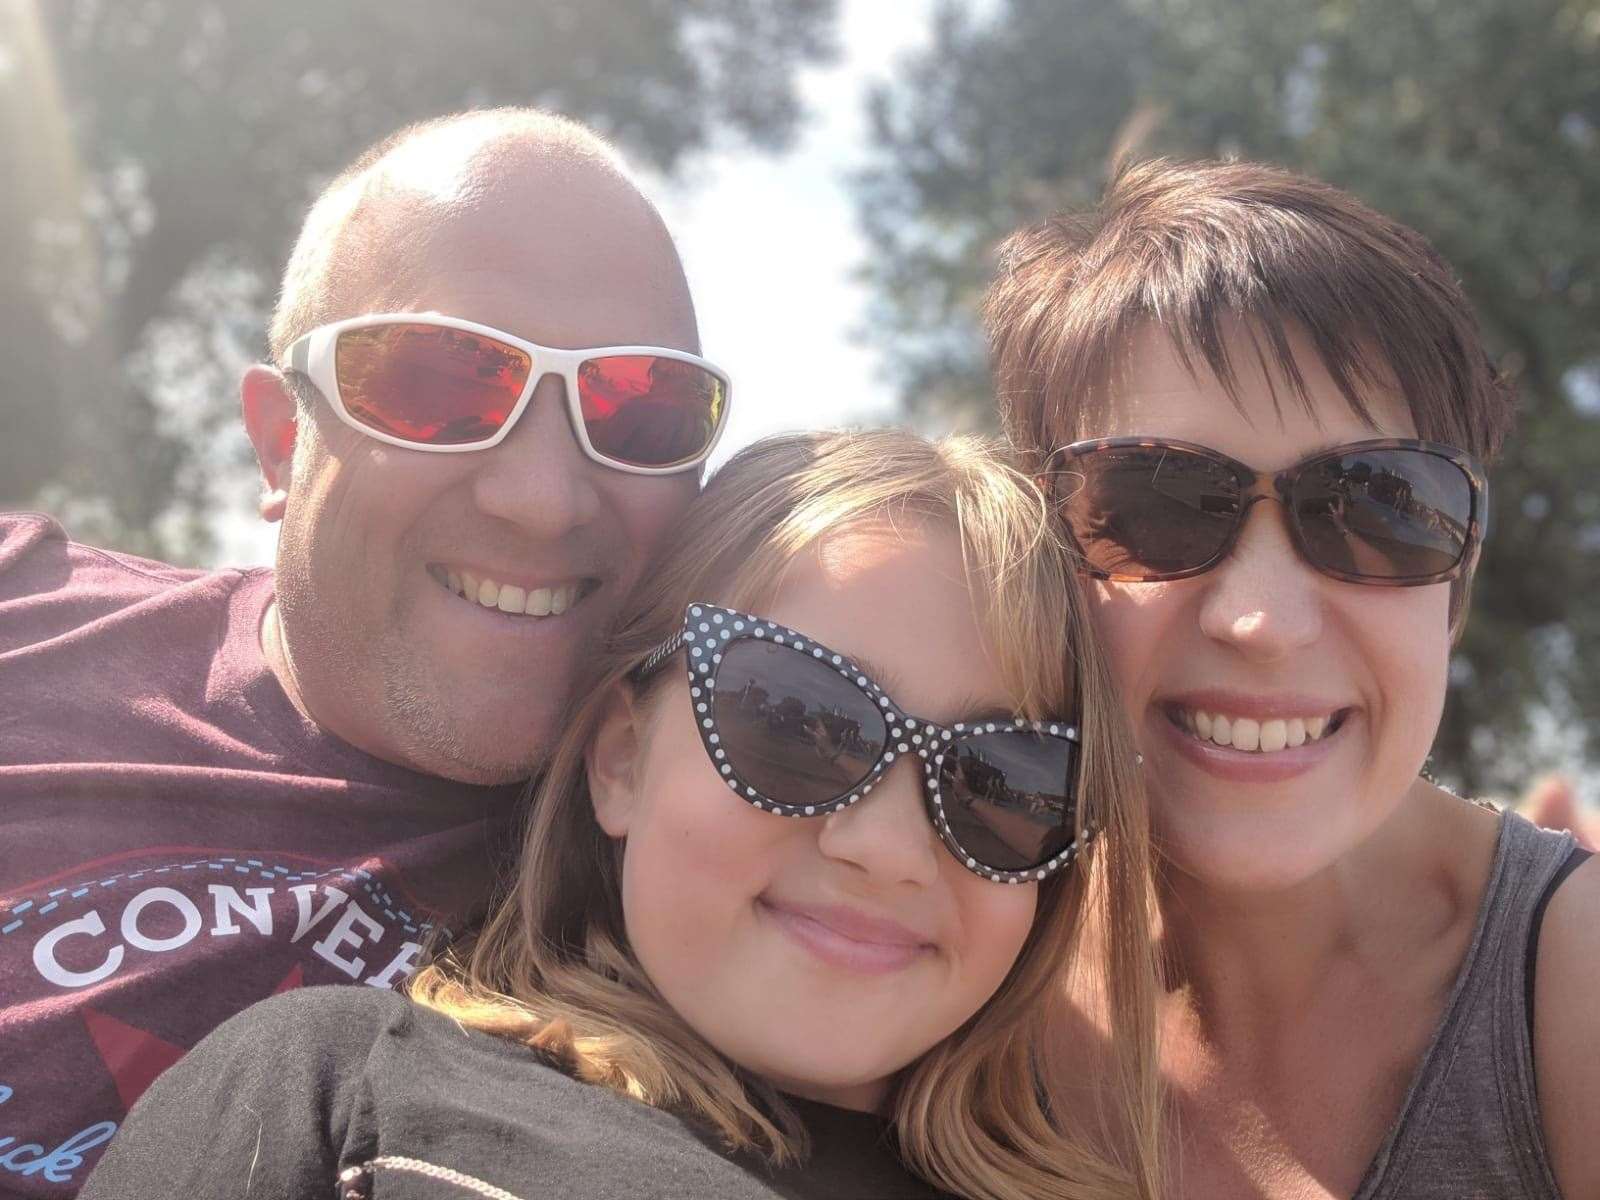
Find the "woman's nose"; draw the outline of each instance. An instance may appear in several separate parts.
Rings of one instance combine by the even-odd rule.
[[[1236,542],[1227,557],[1207,576],[1208,591],[1200,612],[1201,629],[1208,638],[1229,645],[1254,662],[1276,662],[1315,642],[1322,633],[1323,595],[1328,580],[1302,559],[1291,538],[1281,502],[1274,500],[1252,504]]]

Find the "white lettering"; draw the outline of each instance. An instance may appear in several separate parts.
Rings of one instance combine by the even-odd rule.
[[[274,889],[257,887],[245,889],[251,903],[247,905],[236,889],[222,885],[210,885],[208,890],[213,897],[215,906],[215,925],[209,932],[215,936],[237,934],[242,930],[233,918],[235,914],[245,917],[261,935],[271,935],[273,926],[270,900]]]
[[[45,979],[61,987],[78,988],[90,986],[108,977],[118,969],[124,955],[124,948],[119,945],[111,948],[99,966],[87,971],[72,971],[61,965],[55,956],[56,946],[66,938],[77,935],[99,936],[106,932],[104,923],[97,911],[91,910],[85,916],[63,923],[39,939],[34,948],[33,959],[36,968]]]
[[[175,951],[206,935],[217,937],[237,936],[248,928],[265,937],[287,933],[289,924],[273,911],[273,901],[281,889],[208,883],[209,898],[189,895],[168,886],[151,887],[134,895],[119,914],[112,914],[113,929],[96,909],[45,932],[33,947],[33,961],[42,978],[61,988],[86,988],[107,979],[123,967],[130,950],[161,954]],[[288,888],[295,900],[296,916],[291,944],[311,939],[309,949],[353,981],[367,973],[370,961],[362,956],[363,948],[383,943],[388,927],[360,905],[348,891],[326,884],[307,883]],[[413,972],[422,956],[423,943],[402,941],[398,949],[376,959],[376,971],[366,982],[375,987],[390,988]],[[0,1141],[0,1154],[34,1153]],[[78,946],[74,938],[92,939],[94,945]],[[205,909],[214,918],[208,927]],[[0,1088],[0,1104],[7,1094]]]
[[[366,980],[367,985],[382,988],[392,988],[398,978],[410,977],[422,948],[421,943],[408,941],[404,943],[400,951],[382,971]]]
[[[298,943],[305,934],[322,922],[332,911],[349,899],[345,893],[335,887],[322,885],[327,897],[313,917],[311,910],[311,901],[316,889],[315,884],[302,884],[289,889],[297,901],[297,927],[290,943]]]
[[[366,965],[364,960],[358,957],[344,958],[339,955],[340,948],[347,943],[352,948],[359,947],[363,940],[355,931],[355,925],[361,924],[369,936],[365,940],[375,943],[382,939],[383,927],[362,910],[355,901],[350,901],[339,920],[324,938],[311,946],[314,952],[353,979],[357,978]]]
[[[201,931],[203,920],[197,907],[190,899],[174,889],[158,886],[139,893],[124,910],[121,922],[121,931],[125,942],[139,949],[155,952],[169,952],[188,944]],[[139,918],[147,907],[158,902],[171,905],[182,916],[184,923],[181,932],[165,938],[153,938],[144,934],[138,927]]]

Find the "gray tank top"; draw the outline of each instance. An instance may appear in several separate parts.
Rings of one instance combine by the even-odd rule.
[[[1534,913],[1547,886],[1574,848],[1573,835],[1540,829],[1519,816],[1503,814],[1490,880],[1478,913],[1475,931],[1433,1039],[1415,1074],[1398,1117],[1354,1196],[1359,1200],[1562,1200],[1547,1157],[1535,1086],[1528,1005],[1528,943]]]

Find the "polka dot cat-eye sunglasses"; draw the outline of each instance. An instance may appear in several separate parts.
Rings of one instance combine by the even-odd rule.
[[[683,650],[698,733],[711,762],[739,798],[759,809],[788,817],[826,816],[861,801],[901,755],[918,757],[927,814],[944,845],[968,870],[998,883],[1039,881],[1071,864],[1088,837],[1079,838],[1075,795],[1081,744],[1076,726],[1064,720],[985,719],[944,726],[905,713],[855,662],[801,634],[756,616],[708,604],[688,607],[683,628],[651,653],[632,677],[642,683]]]

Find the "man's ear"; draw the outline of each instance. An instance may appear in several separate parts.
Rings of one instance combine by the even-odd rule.
[[[634,819],[639,799],[638,777],[643,755],[642,702],[627,683],[619,682],[613,686],[605,702],[604,711],[586,756],[586,764],[589,792],[597,823],[612,838],[625,838]]]
[[[254,447],[264,484],[258,508],[263,519],[273,523],[283,518],[290,488],[293,456],[298,434],[298,408],[295,396],[281,372],[271,366],[256,364],[245,371],[240,384],[241,405],[247,433]]]

